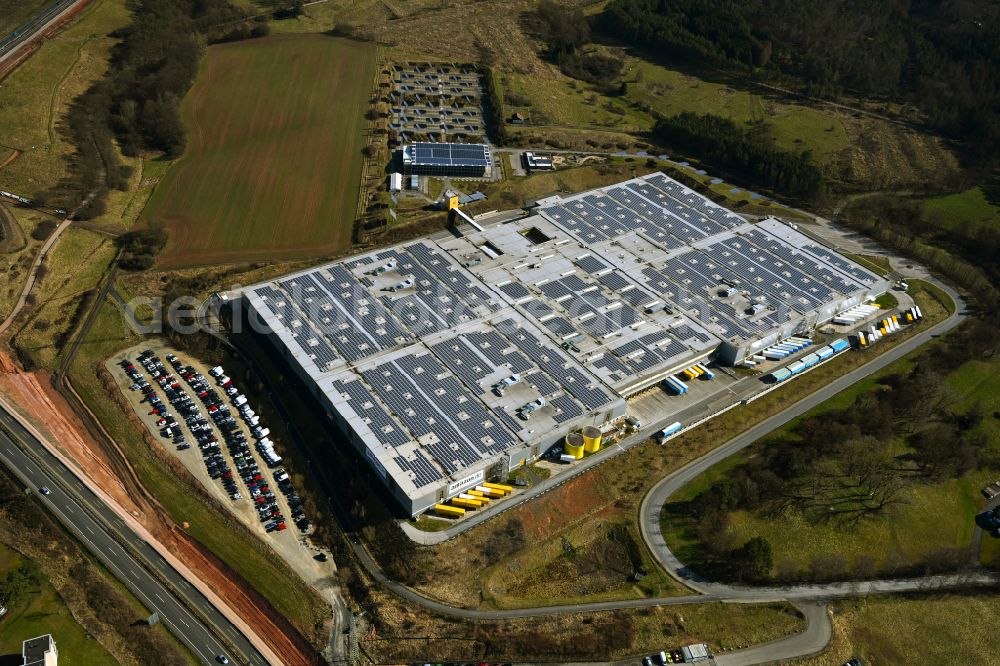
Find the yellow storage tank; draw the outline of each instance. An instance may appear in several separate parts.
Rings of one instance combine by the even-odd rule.
[[[600,429],[594,426],[585,426],[581,431],[583,442],[584,450],[589,453],[594,453],[600,450],[602,437]]]
[[[564,446],[564,450],[567,455],[570,455],[577,459],[581,459],[583,457],[584,449],[584,438],[580,433],[574,432],[566,435]]]

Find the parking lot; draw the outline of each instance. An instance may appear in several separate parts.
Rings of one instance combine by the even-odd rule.
[[[161,348],[141,345],[110,358],[106,365],[137,414],[164,449],[180,460],[211,494],[250,529],[268,543],[310,583],[322,581],[333,573],[335,564],[307,541],[311,526],[280,459],[269,444],[268,430],[230,379],[189,357]]]

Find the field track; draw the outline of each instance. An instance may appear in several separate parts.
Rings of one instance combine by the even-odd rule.
[[[158,264],[165,268],[218,263],[320,256],[349,247],[360,183],[366,109],[377,57],[372,45],[318,35],[274,37],[209,47],[196,82],[182,105],[188,144],[185,154],[169,168],[143,212],[142,221],[161,220],[170,231],[168,244]]]

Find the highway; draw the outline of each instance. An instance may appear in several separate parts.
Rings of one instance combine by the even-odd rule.
[[[8,413],[0,408],[0,459],[39,499],[46,509],[115,575],[151,611],[159,613],[161,622],[205,664],[214,664],[217,655],[226,654],[232,663],[264,666],[268,663],[244,635],[125,523]],[[241,659],[233,654],[190,608],[195,608],[217,633],[222,635],[244,655]],[[45,485],[52,491],[46,496],[37,491]]]
[[[14,32],[0,39],[0,64],[17,52],[18,48],[29,41],[37,34],[43,31],[58,20],[75,6],[88,0],[55,0],[43,8],[26,22],[18,27]]]

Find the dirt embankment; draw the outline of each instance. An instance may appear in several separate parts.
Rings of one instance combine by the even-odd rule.
[[[42,372],[29,373],[21,371],[9,356],[0,351],[0,392],[32,426],[56,446],[61,454],[75,463],[89,479],[93,487],[100,488],[126,512],[134,517],[166,550],[176,556],[188,572],[207,585],[230,609],[228,615],[237,617],[267,643],[273,653],[281,656],[284,664],[311,666],[322,663],[319,656],[299,633],[254,590],[244,582],[219,559],[177,527],[141,485],[119,449],[109,450],[89,434],[83,422],[52,386],[48,375]]]

